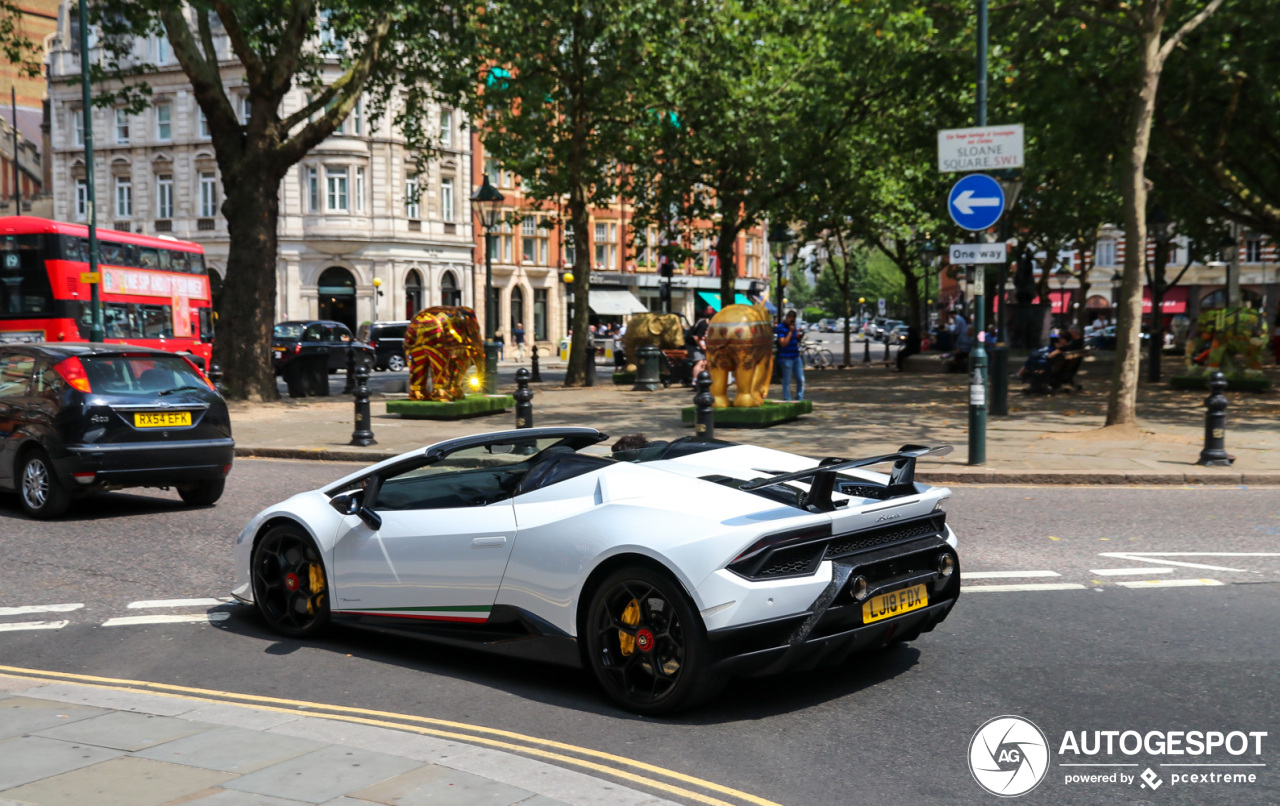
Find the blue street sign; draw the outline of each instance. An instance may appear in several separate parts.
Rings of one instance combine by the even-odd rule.
[[[972,231],[980,231],[988,229],[998,221],[1004,209],[1005,199],[1003,191],[997,181],[984,174],[970,174],[963,177],[955,183],[949,194],[948,211],[953,221],[961,228]]]

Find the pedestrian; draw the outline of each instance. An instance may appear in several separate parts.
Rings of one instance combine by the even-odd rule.
[[[689,361],[693,363],[691,379],[696,380],[700,372],[706,369],[705,337],[709,326],[709,320],[714,312],[712,308],[708,307],[701,310],[697,320],[693,326],[686,331],[685,338],[685,347]]]
[[[525,361],[525,338],[526,334],[522,323],[518,322],[513,330],[512,334],[514,343],[516,359],[519,363]]]
[[[796,384],[796,400],[803,400],[805,383],[803,365],[800,354],[800,345],[803,335],[796,327],[796,312],[789,309],[782,323],[777,326],[775,332],[778,348],[778,359],[780,366],[784,401],[791,401],[791,381],[794,377]]]
[[[500,331],[494,333],[493,340],[496,345],[497,345],[498,359],[500,361],[504,360],[503,355],[505,342],[503,333]]]

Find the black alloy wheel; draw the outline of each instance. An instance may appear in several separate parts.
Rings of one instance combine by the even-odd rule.
[[[251,563],[251,575],[255,606],[272,629],[289,637],[302,638],[318,635],[326,628],[330,618],[330,610],[327,581],[321,556],[312,539],[298,525],[286,524],[273,528],[264,535],[255,549]]]
[[[18,483],[19,499],[24,510],[32,517],[38,519],[50,519],[59,517],[68,510],[71,499],[70,491],[61,483],[50,459],[43,450],[36,448],[26,453],[18,469]]]
[[[586,645],[592,670],[609,697],[629,710],[644,714],[662,714],[690,708],[714,695],[723,685],[723,679],[710,671],[710,649],[703,624],[678,583],[666,574],[642,566],[621,569],[605,579],[593,592],[586,619]]]

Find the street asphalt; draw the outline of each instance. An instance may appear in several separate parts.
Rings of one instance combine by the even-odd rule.
[[[349,472],[354,465],[242,458],[233,469],[226,496],[213,508],[186,508],[173,492],[110,492],[85,501],[64,522],[27,521],[10,495],[0,502],[0,690],[0,803],[198,803],[208,804],[575,803],[884,804],[995,804],[969,771],[970,740],[986,720],[1010,713],[1030,720],[1048,736],[1053,764],[1027,803],[1275,804],[1280,801],[1274,743],[1280,716],[1280,647],[1272,635],[1280,617],[1280,519],[1271,487],[958,485],[946,509],[960,537],[965,590],[951,619],[910,645],[861,657],[839,668],[734,684],[709,706],[674,719],[640,719],[609,706],[584,673],[344,630],[313,641],[286,641],[268,632],[251,609],[223,602],[231,583],[231,546],[242,525],[261,507]],[[1067,731],[1268,733],[1257,756],[1174,757],[1148,752],[1076,759],[1058,749]],[[1253,784],[1175,784],[1179,763],[1252,763]],[[1158,776],[1159,790],[1143,789],[1141,781],[1066,783],[1077,762],[1135,765],[1102,770]]]

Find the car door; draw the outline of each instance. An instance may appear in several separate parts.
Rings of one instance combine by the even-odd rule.
[[[327,325],[329,346],[329,367],[331,371],[345,369],[347,365],[347,355],[352,342],[351,332],[343,325],[339,324]]]
[[[377,493],[370,507],[382,521],[373,529],[356,515],[345,516],[339,527],[333,555],[334,613],[455,621],[485,621],[494,602],[516,537],[516,523],[511,494],[523,471],[519,455],[494,454],[485,446],[458,451],[436,462],[424,458],[421,464],[399,469],[364,493]]]
[[[0,483],[9,488],[13,485],[14,473],[13,463],[25,431],[24,426],[25,411],[29,401],[31,376],[36,362],[33,356],[13,352],[0,355]]]

